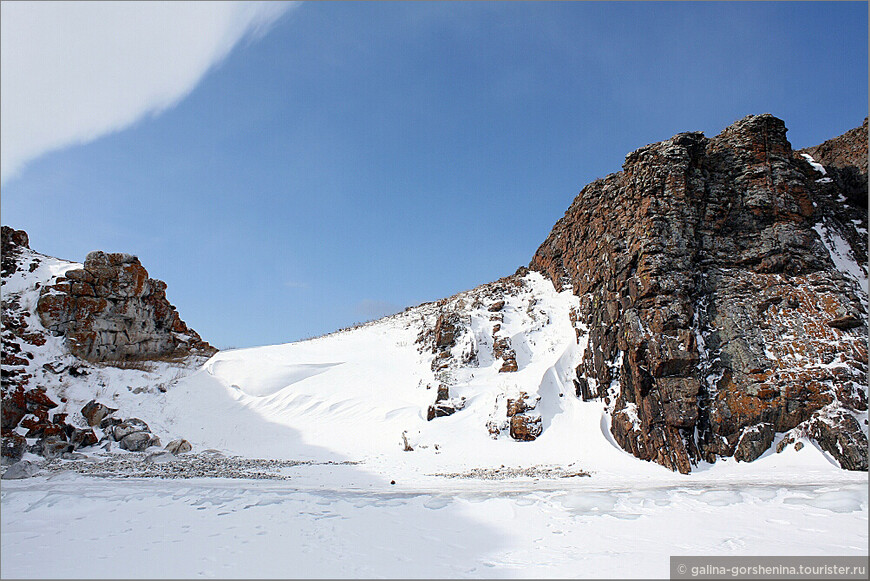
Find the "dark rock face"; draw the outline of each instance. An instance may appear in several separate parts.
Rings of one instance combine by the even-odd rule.
[[[825,167],[829,176],[841,189],[849,202],[864,208],[868,208],[868,118],[865,117],[862,127],[853,129],[840,136],[827,141],[817,146],[803,149],[798,152],[808,154]]]
[[[578,371],[577,392],[605,399],[612,417],[611,430],[618,444],[635,455],[687,474],[697,461],[737,455],[746,461],[757,458],[771,443],[774,435],[837,415],[843,410],[867,410],[867,327],[866,292],[833,261],[848,258],[859,268],[867,259],[866,210],[844,201],[858,199],[835,180],[827,180],[790,146],[783,121],[767,114],[743,118],[712,139],[700,133],[684,133],[628,154],[622,171],[585,186],[531,261],[530,268],[544,273],[558,289],[570,287],[581,300],[579,319],[589,327],[589,345]],[[822,422],[839,435],[813,437],[839,442],[844,451],[831,452],[846,468],[867,470],[865,428],[837,428]],[[853,154],[835,155],[833,145],[815,152],[822,158],[844,163],[860,155],[860,143]],[[863,200],[866,209],[866,124],[849,142],[863,141]]]
[[[15,272],[18,267],[17,260],[20,255],[21,249],[29,249],[29,239],[27,233],[22,230],[16,230],[7,226],[0,227],[0,241],[2,241],[2,275],[7,276]]]
[[[195,350],[211,354],[215,351],[197,333],[186,326],[165,296],[166,283],[150,278],[136,257],[127,254],[96,252],[89,253],[82,269],[69,271],[52,285],[43,288],[37,307],[37,312],[44,327],[57,335],[65,336],[70,350],[74,355],[90,361],[102,361],[144,359],[190,353]]]

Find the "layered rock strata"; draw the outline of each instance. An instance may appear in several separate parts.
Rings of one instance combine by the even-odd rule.
[[[622,171],[585,186],[534,256],[529,268],[542,272],[559,289],[569,286],[582,301],[578,318],[590,328],[588,346],[578,372],[577,394],[605,399],[611,414],[611,431],[618,444],[636,456],[687,473],[698,462],[723,456],[751,462],[769,448],[775,434],[795,430],[816,439],[844,468],[867,470],[867,431],[850,412],[867,410],[867,303],[866,126],[841,142],[859,142],[850,153],[839,155],[824,144],[809,154],[840,165],[836,171],[791,150],[783,121],[767,114],[743,118],[712,139],[698,132],[684,133],[628,154]],[[845,177],[835,180],[826,175],[835,171]]]
[[[164,282],[149,277],[147,272],[136,257],[126,254],[97,251],[88,254],[82,269],[71,270],[42,290],[37,307],[37,312],[44,327],[55,334],[65,336],[70,351],[75,355],[90,361],[102,361],[144,359],[187,354],[193,351],[213,353],[214,349],[182,321],[174,307],[166,299]]]

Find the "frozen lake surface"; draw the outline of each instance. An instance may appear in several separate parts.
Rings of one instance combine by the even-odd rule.
[[[671,554],[762,555],[867,555],[867,475],[844,473],[840,481],[791,483],[771,478],[744,478],[730,482],[711,482],[702,476],[679,483],[588,477],[491,480],[421,477],[393,485],[355,465],[302,465],[282,469],[290,480],[106,478],[63,472],[2,484],[2,576],[87,578],[298,577],[526,577],[668,577]]]

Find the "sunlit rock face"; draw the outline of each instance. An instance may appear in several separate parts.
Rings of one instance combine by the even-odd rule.
[[[811,436],[846,469],[867,470],[867,324],[867,125],[805,152],[793,152],[782,120],[768,114],[745,117],[710,139],[699,133],[683,133],[628,154],[622,171],[585,186],[532,259],[530,268],[544,274],[558,289],[571,288],[581,301],[578,317],[589,329],[588,347],[576,375],[591,396],[606,399],[611,416],[611,431],[618,444],[638,457],[686,473],[699,461],[733,456],[740,461],[752,461],[769,449],[776,433],[788,432],[785,439]]]
[[[95,251],[88,254],[82,269],[71,270],[42,290],[37,308],[42,325],[53,333],[65,336],[70,350],[73,354],[89,361],[125,360],[189,354],[193,350],[214,350],[182,321],[174,307],[166,299],[164,282],[150,278],[137,257],[127,254]]]

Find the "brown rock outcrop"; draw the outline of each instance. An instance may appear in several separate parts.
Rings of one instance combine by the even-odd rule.
[[[867,410],[867,293],[833,261],[867,264],[866,211],[847,201],[858,199],[835,180],[826,180],[789,146],[783,121],[767,114],[743,118],[712,139],[700,133],[684,133],[628,154],[622,171],[591,183],[583,189],[532,259],[530,268],[544,273],[559,289],[568,284],[583,303],[579,317],[590,330],[588,347],[579,370],[578,390],[605,399],[612,415],[612,432],[618,444],[635,455],[685,473],[697,462],[736,454],[748,460],[769,444],[769,436],[845,409]],[[830,450],[844,467],[866,470],[866,427],[836,439],[847,451]],[[861,145],[839,157],[820,145],[819,157],[845,163],[861,155]],[[863,200],[866,208],[866,124],[848,141],[863,140]],[[863,463],[855,447],[865,449]]]
[[[836,182],[849,201],[863,208],[868,208],[868,118],[865,117],[863,125],[816,146],[802,149],[798,153],[806,153],[813,157],[816,162],[824,166],[832,180]]]
[[[184,323],[165,295],[166,283],[150,278],[136,257],[125,254],[96,251],[88,254],[83,268],[69,271],[49,286],[43,287],[37,307],[37,312],[44,327],[55,334],[65,336],[69,349],[74,355],[90,361],[105,361],[155,358],[164,356],[185,355],[195,351],[207,354],[213,353],[214,349]]]
[[[4,457],[13,460],[20,458],[22,438],[38,438],[29,451],[50,457],[95,444],[97,435],[90,429],[80,429],[67,422],[67,413],[48,414],[58,405],[39,380],[47,374],[67,374],[74,378],[88,374],[87,365],[53,360],[40,366],[35,362],[63,354],[43,352],[52,332],[66,337],[66,344],[74,355],[93,361],[109,361],[121,359],[146,359],[167,355],[210,354],[215,351],[183,323],[165,297],[165,284],[150,278],[134,256],[91,252],[83,269],[68,270],[66,276],[51,280],[40,268],[43,262],[53,259],[30,249],[27,233],[2,226],[2,273],[4,286],[2,300],[2,380],[0,384],[2,399],[2,437]],[[86,410],[90,426],[96,425],[112,409],[93,403]],[[30,310],[28,294],[41,293],[37,308],[38,320]],[[16,281],[11,287],[5,285],[14,277]]]

